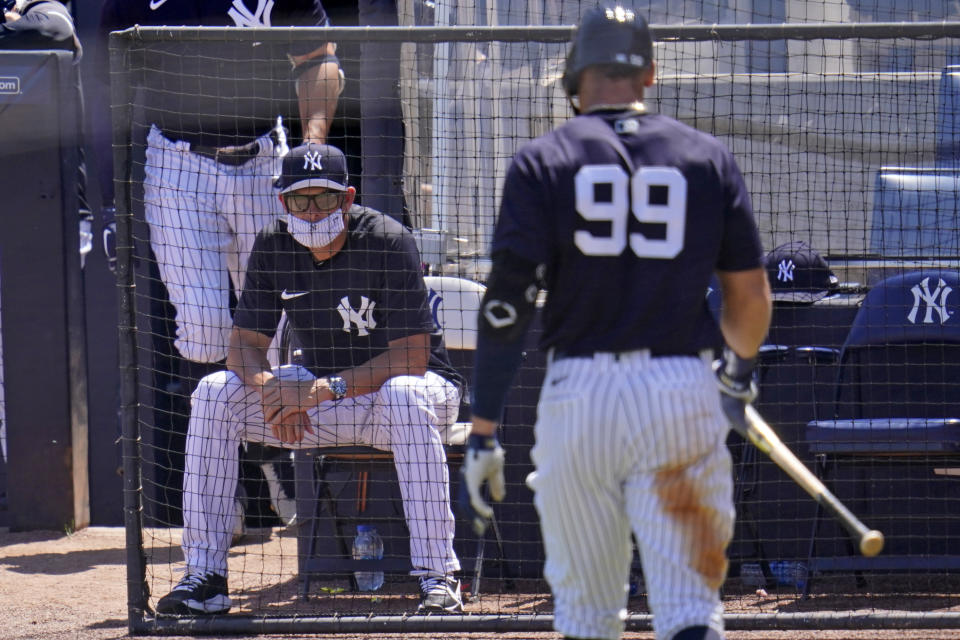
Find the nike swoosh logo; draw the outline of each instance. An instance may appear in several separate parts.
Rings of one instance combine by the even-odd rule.
[[[555,386],[559,384],[568,378],[570,376],[561,376],[557,378],[556,378],[551,381],[551,386]]]
[[[303,291],[305,292],[289,292],[285,290],[281,293],[281,300],[289,300],[297,298],[308,294],[309,292]]]
[[[166,0],[150,0],[149,5],[150,10],[156,10],[168,1]]]

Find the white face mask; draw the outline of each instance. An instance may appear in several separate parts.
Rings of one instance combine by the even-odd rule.
[[[315,223],[309,222],[289,213],[286,216],[288,230],[296,241],[309,249],[320,249],[332,243],[344,229],[344,216],[341,209],[337,209],[325,218]]]

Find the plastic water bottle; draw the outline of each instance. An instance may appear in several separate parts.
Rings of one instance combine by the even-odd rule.
[[[808,569],[805,563],[797,562],[781,561],[783,562],[770,562],[770,569],[778,584],[796,587],[801,590],[805,588],[808,575]]]
[[[353,542],[352,554],[354,559],[382,559],[384,550],[383,542],[373,525],[357,525],[357,535]],[[384,573],[380,571],[355,571],[355,580],[360,591],[376,591],[384,584]]]

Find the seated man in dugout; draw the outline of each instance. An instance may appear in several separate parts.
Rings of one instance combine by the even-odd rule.
[[[238,442],[249,441],[294,448],[368,444],[393,453],[409,532],[412,574],[420,578],[420,612],[462,612],[459,582],[452,575],[461,568],[453,548],[454,518],[450,508],[448,471],[441,435],[457,419],[463,380],[452,367],[440,336],[435,334],[414,237],[397,221],[376,211],[352,204],[357,190],[348,184],[345,154],[332,146],[310,143],[293,149],[285,158],[277,184],[286,215],[261,230],[254,244],[233,325],[226,370],[204,377],[193,393],[186,448],[182,545],[187,566],[183,579],[156,605],[159,614],[190,615],[227,612],[231,608],[227,579],[227,558],[235,514],[233,504],[238,474]],[[282,311],[286,313],[304,364],[271,368],[265,356]]]

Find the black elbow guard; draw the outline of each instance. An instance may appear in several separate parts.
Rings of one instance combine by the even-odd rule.
[[[537,264],[520,257],[509,251],[501,251],[493,256],[493,263],[485,294],[482,301],[478,321],[479,333],[494,342],[507,343],[519,340],[523,335],[534,313],[536,300],[539,288],[537,282]]]

